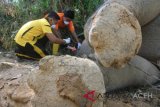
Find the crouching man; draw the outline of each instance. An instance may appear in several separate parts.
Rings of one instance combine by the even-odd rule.
[[[50,41],[54,43],[61,44],[69,44],[70,42],[70,38],[66,39],[60,39],[58,38],[52,33],[51,26],[57,24],[58,20],[60,20],[60,17],[53,11],[49,13],[47,17],[41,19],[30,21],[23,25],[20,29],[15,37],[16,47],[15,52],[17,57],[21,59],[27,59],[38,60],[44,57],[48,54],[45,47],[47,42]]]

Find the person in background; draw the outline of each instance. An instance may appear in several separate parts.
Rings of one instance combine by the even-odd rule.
[[[71,38],[63,39],[58,38],[52,33],[51,26],[57,24],[60,19],[56,12],[52,11],[44,18],[27,22],[27,23],[22,26],[16,35],[14,39],[16,43],[16,47],[15,52],[17,57],[21,59],[27,59],[38,60],[44,57],[48,54],[45,47],[47,42],[50,41],[54,43],[61,44],[69,44],[71,40],[69,39]]]
[[[77,49],[79,49],[81,45],[81,44],[75,31],[75,26],[74,28],[73,20],[75,16],[75,15],[74,11],[70,10],[66,10],[66,11],[59,13],[57,13],[60,18],[60,20],[58,20],[57,24],[54,24],[51,26],[55,34],[58,38],[64,38],[70,35],[71,35],[71,38],[72,36],[77,45]],[[57,48],[56,49],[58,52],[59,45],[55,44],[54,43],[53,48]],[[55,54],[57,53],[56,51]],[[68,32],[69,30],[69,34]]]

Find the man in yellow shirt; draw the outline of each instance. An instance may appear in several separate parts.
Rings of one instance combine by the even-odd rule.
[[[69,44],[70,42],[70,38],[64,39],[63,40],[58,38],[52,33],[51,26],[57,23],[60,18],[54,11],[53,11],[49,13],[46,18],[44,18],[36,20],[30,21],[22,26],[15,37],[15,41],[17,46],[15,52],[17,57],[18,56],[20,58],[31,59],[35,60],[39,60],[39,59],[44,57],[49,54],[47,52],[45,49],[45,46],[48,41],[50,41],[59,44]]]

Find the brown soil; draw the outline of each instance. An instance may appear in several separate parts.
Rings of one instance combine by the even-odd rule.
[[[21,103],[25,103],[27,104],[28,101],[30,96],[33,94],[32,91],[29,91],[30,93],[25,92],[30,89],[28,88],[24,88],[27,82],[27,77],[30,72],[32,72],[32,69],[38,67],[38,62],[31,62],[27,61],[23,62],[17,62],[15,56],[11,53],[1,53],[0,56],[0,107],[15,107],[14,104],[15,102],[14,102],[9,99],[13,99],[17,102],[16,103],[19,103],[19,107],[24,107],[23,104]],[[112,92],[106,94],[105,106],[103,107],[160,107],[160,90],[156,87],[152,86],[153,87],[128,88]],[[60,80],[56,82],[60,85],[57,86],[60,88],[62,88],[60,84],[61,84],[61,81]],[[74,101],[78,104],[79,103],[79,99],[75,99],[76,100]],[[80,76],[77,75],[77,78],[80,82]],[[69,77],[64,77],[70,81],[72,80],[67,78]],[[28,103],[28,106],[27,105],[25,107],[30,107]],[[72,96],[71,96],[71,99],[74,99]],[[64,79],[63,77],[62,81]],[[82,85],[81,85],[82,87],[84,86]],[[62,91],[59,92],[62,93]],[[65,90],[64,88],[63,91]]]

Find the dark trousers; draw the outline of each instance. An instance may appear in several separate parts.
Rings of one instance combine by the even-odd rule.
[[[31,43],[26,43],[25,47],[22,46],[16,43],[16,48],[15,50],[16,56],[22,59],[23,59],[38,60],[46,56],[47,55],[49,55],[47,51],[46,52],[46,47],[45,47],[48,41],[49,41],[47,37],[46,36],[44,37],[43,38],[38,40],[34,45],[29,44]]]

